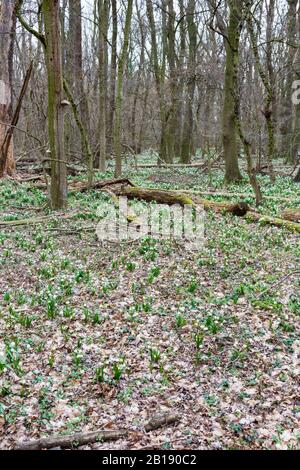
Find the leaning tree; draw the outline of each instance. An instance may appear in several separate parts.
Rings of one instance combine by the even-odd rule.
[[[15,170],[15,164],[13,150],[13,139],[7,139],[9,127],[12,119],[12,74],[13,52],[15,33],[15,21],[16,17],[15,12],[16,3],[15,0],[0,0],[0,178],[7,174],[12,175]]]

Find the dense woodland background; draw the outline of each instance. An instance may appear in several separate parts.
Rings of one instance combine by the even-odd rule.
[[[83,129],[79,130],[71,106],[65,111],[64,148],[68,161],[87,161],[92,158],[94,167],[105,170],[105,160],[117,156],[116,173],[120,174],[120,153],[139,153],[151,149],[158,152],[160,161],[189,163],[201,151],[201,157],[224,151],[227,181],[236,180],[241,177],[237,165],[237,154],[243,154],[243,138],[249,144],[254,166],[259,170],[267,163],[270,176],[274,178],[272,163],[279,156],[296,163],[299,144],[299,105],[292,104],[293,83],[299,76],[299,9],[297,0],[242,1],[143,1],[123,2],[104,0],[88,1],[53,2],[53,8],[59,9],[59,25],[62,34],[56,38],[60,43],[62,73],[71,93]],[[47,147],[47,75],[42,42],[36,37],[43,34],[43,14],[38,2],[32,1],[14,2],[5,2],[6,16],[2,18],[1,45],[3,52],[11,39],[9,58],[2,54],[1,65],[8,58],[13,104],[17,101],[26,71],[33,60],[34,65],[28,91],[23,103],[19,124],[28,134],[15,131],[15,158],[21,162],[23,157],[44,160]],[[35,142],[29,134],[38,136],[43,148]],[[11,38],[4,28],[11,26]],[[16,22],[16,12],[23,24]],[[23,27],[26,20],[28,31]],[[86,134],[86,143],[82,134]]]

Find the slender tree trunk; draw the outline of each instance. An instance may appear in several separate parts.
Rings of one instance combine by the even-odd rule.
[[[110,152],[112,152],[113,146],[113,131],[114,127],[115,105],[116,87],[117,65],[117,44],[118,28],[118,24],[117,7],[116,0],[111,0],[112,14],[112,28],[111,51],[110,78],[109,99],[108,119],[107,125],[109,145],[110,145]]]
[[[115,115],[114,138],[114,145],[116,158],[115,169],[115,177],[120,177],[122,172],[121,151],[121,133],[122,127],[121,123],[122,101],[123,76],[125,64],[127,58],[127,54],[129,42],[129,37],[131,28],[131,24],[133,4],[133,0],[128,0],[127,5],[124,34],[124,39],[121,54],[119,58],[117,80],[117,89],[116,102]]]
[[[106,43],[108,28],[108,12],[109,8],[107,0],[98,0],[99,24],[99,168],[101,172],[106,172],[106,166],[107,145],[106,138],[106,114],[107,104],[106,100],[107,94],[107,52]]]
[[[152,0],[146,0],[147,12],[151,35],[151,56],[154,72],[156,88],[159,102],[159,106],[161,129],[160,141],[159,158],[159,164],[161,160],[170,163],[168,160],[166,135],[168,114],[166,107],[164,84],[165,76],[165,64],[166,42],[166,13],[164,9],[162,12],[162,53],[161,66],[159,63],[157,39],[157,33],[155,24]],[[165,8],[165,3],[163,5]]]
[[[146,89],[144,93],[143,103],[142,112],[142,116],[141,120],[139,136],[137,144],[136,152],[140,154],[143,148],[144,134],[146,123],[146,114],[148,101],[149,93],[149,85],[147,81],[146,80],[145,85]]]
[[[181,111],[185,108],[186,97],[185,95],[186,87],[182,86],[181,85],[186,78],[185,68],[188,58],[186,58],[187,40],[186,34],[187,28],[186,8],[184,4],[184,0],[178,0],[180,18],[179,21],[179,32],[180,36],[179,43],[179,47],[177,64],[179,85],[177,88],[177,96],[176,121],[175,146],[175,153],[181,157],[181,149],[183,136],[184,118],[185,113]]]
[[[277,115],[277,103],[275,83],[275,77],[273,63],[273,45],[272,41],[274,22],[276,0],[270,0],[267,12],[266,53],[266,62],[269,85],[269,89],[267,89],[268,98],[266,102],[266,115],[268,134],[268,160],[270,176],[272,182],[275,182],[275,173],[273,167],[273,160],[276,149],[276,137]]]
[[[196,73],[195,66],[197,42],[197,27],[194,19],[195,9],[195,0],[189,0],[187,10],[187,18],[189,42],[189,51],[187,84],[187,95],[185,108],[185,112],[183,132],[181,148],[181,159],[182,163],[190,163],[193,149],[193,133],[194,129],[193,114],[193,106],[196,81]]]
[[[82,8],[82,4],[81,0],[69,0],[69,26],[67,46],[67,65],[66,63],[67,79],[68,85],[78,107],[81,121],[88,133],[89,127],[89,115],[88,104],[84,87],[83,59],[82,42],[82,20],[81,16]],[[86,160],[89,157],[86,154],[86,147],[85,142],[81,139],[81,148]],[[76,140],[73,144],[77,144]]]
[[[225,165],[225,179],[229,182],[238,181],[242,179],[238,163],[238,155],[237,132],[235,113],[235,100],[234,95],[239,84],[237,79],[238,75],[236,71],[239,65],[239,46],[242,22],[241,0],[230,0],[229,3],[230,12],[229,17],[229,22],[227,30],[227,38],[225,39],[226,59],[224,93],[223,120],[223,141]]]
[[[72,108],[74,118],[81,137],[84,153],[86,156],[86,162],[88,170],[88,184],[91,186],[93,182],[94,171],[93,164],[93,157],[88,138],[86,129],[82,123],[80,115],[78,108],[75,102],[68,84],[64,78],[63,83],[64,90],[67,97]]]
[[[137,74],[136,79],[136,83],[134,91],[133,102],[131,116],[131,145],[134,149],[136,153],[138,145],[137,139],[136,118],[137,107],[139,96],[139,92],[141,87],[142,77],[145,61],[145,26],[140,14],[138,2],[136,0],[136,9],[138,18],[140,34],[141,39],[140,54],[139,65]]]
[[[0,178],[7,174],[12,175],[15,171],[15,165],[13,147],[13,138],[6,152],[3,145],[8,128],[5,124],[10,124],[12,117],[12,82],[13,60],[13,53],[15,34],[16,9],[16,4],[15,0],[0,0],[0,148],[2,148],[0,156]]]
[[[270,82],[272,74],[270,67],[266,73],[262,65],[258,50],[257,39],[253,26],[250,7],[248,5],[247,16],[247,21],[256,67],[264,87],[266,93],[265,106],[263,111],[266,121],[268,136],[268,148],[267,155],[270,178],[273,183],[275,180],[275,175],[273,165],[273,160],[275,147],[274,122],[273,116],[274,106],[274,97],[273,84]],[[267,62],[270,62],[271,59],[267,57]],[[271,40],[269,31],[269,42]],[[267,28],[271,28],[270,23]],[[271,5],[273,4],[273,0],[271,0]],[[270,51],[267,52],[270,56]]]
[[[243,131],[240,115],[240,98],[238,90],[236,90],[235,97],[236,106],[235,109],[235,116],[236,124],[240,139],[243,145],[247,164],[247,170],[249,178],[250,183],[254,192],[256,200],[256,206],[260,205],[262,201],[262,195],[259,184],[257,180],[255,170],[253,166],[251,151],[251,145],[250,141],[246,137]]]
[[[175,145],[176,141],[175,137],[176,131],[176,122],[178,101],[177,92],[178,92],[177,85],[176,55],[175,46],[175,28],[174,24],[175,18],[175,13],[173,0],[167,0],[168,21],[167,22],[167,54],[166,52],[169,67],[170,79],[169,77],[170,91],[170,103],[168,111],[167,129],[166,134],[167,146],[168,162],[173,163],[175,156]]]

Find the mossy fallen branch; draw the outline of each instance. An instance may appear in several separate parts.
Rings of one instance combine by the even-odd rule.
[[[70,190],[72,191],[76,191],[83,192],[93,189],[101,189],[105,187],[117,185],[133,186],[133,183],[127,178],[119,178],[117,179],[109,179],[97,181],[94,182],[90,185],[86,183],[81,183],[83,182],[76,183],[70,186]]]
[[[209,195],[218,197],[231,198],[235,197],[242,198],[249,198],[254,199],[256,195],[249,193],[251,194],[245,193],[237,193],[221,191],[216,191],[210,190],[212,191],[202,190],[188,190],[183,189],[179,190],[172,190],[175,192],[179,192],[179,193],[183,192],[188,194],[203,195]],[[300,201],[300,198],[289,198],[278,196],[270,196],[263,194],[263,198],[267,200],[280,201],[290,203]]]
[[[257,222],[261,224],[262,225],[269,225],[286,228],[287,229],[292,232],[295,232],[300,233],[300,223],[293,222],[288,220],[270,216],[259,214],[253,211],[251,211],[247,213],[246,217],[249,221],[253,222]]]

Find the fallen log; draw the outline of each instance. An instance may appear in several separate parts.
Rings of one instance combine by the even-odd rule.
[[[161,413],[153,416],[146,425],[145,428],[146,432],[148,432],[169,424],[172,424],[180,420],[180,418],[179,414],[175,413]]]
[[[148,202],[156,201],[157,203],[170,205],[173,204],[178,204],[182,206],[187,205],[191,205],[195,206],[200,204],[203,205],[205,210],[211,209],[217,212],[229,212],[238,216],[243,216],[250,210],[250,206],[244,202],[240,202],[236,204],[232,204],[224,202],[218,202],[194,197],[193,199],[184,193],[185,192],[180,193],[173,191],[167,191],[155,189],[146,189],[132,186],[134,187],[122,187],[113,189],[114,193],[119,196],[125,196],[131,199],[135,199],[144,200]]]
[[[195,202],[189,197],[183,193],[177,194],[171,191],[167,191],[154,189],[146,189],[134,186],[130,187],[126,186],[125,187],[115,188],[113,190],[114,193],[119,196],[125,196],[131,199],[135,199],[144,200],[148,202],[156,201],[157,203],[168,204],[179,204],[183,206],[186,205],[195,205]]]
[[[124,187],[113,188],[113,191],[116,195],[123,196],[129,197],[127,198],[144,200],[148,202],[155,201],[162,204],[170,204],[191,205],[195,206],[201,204],[205,210],[213,210],[214,212],[221,213],[227,212],[240,217],[246,216],[249,221],[262,223],[285,228],[292,232],[296,232],[300,233],[300,223],[293,222],[288,220],[261,214],[251,210],[250,206],[246,203],[242,201],[236,204],[232,204],[224,202],[218,202],[195,197],[191,198],[183,192],[179,193],[175,191],[168,191],[153,189],[147,189],[136,187]]]
[[[98,430],[93,432],[83,433],[76,433],[72,435],[60,436],[53,436],[41,438],[36,440],[28,441],[22,441],[15,444],[14,450],[35,450],[50,449],[55,447],[66,448],[71,448],[76,447],[87,444],[104,441],[117,440],[126,437],[128,433],[126,430]]]
[[[300,222],[300,209],[286,209],[282,214],[282,218],[293,222]]]
[[[138,164],[137,167],[139,169],[161,168],[200,168],[204,166],[208,162],[201,162],[203,163],[183,164],[165,164],[167,163],[159,164],[156,163],[152,164]]]
[[[44,175],[36,175],[28,177],[22,178],[22,176],[15,175],[13,179],[19,183],[27,183],[29,182],[41,180],[44,181]]]

